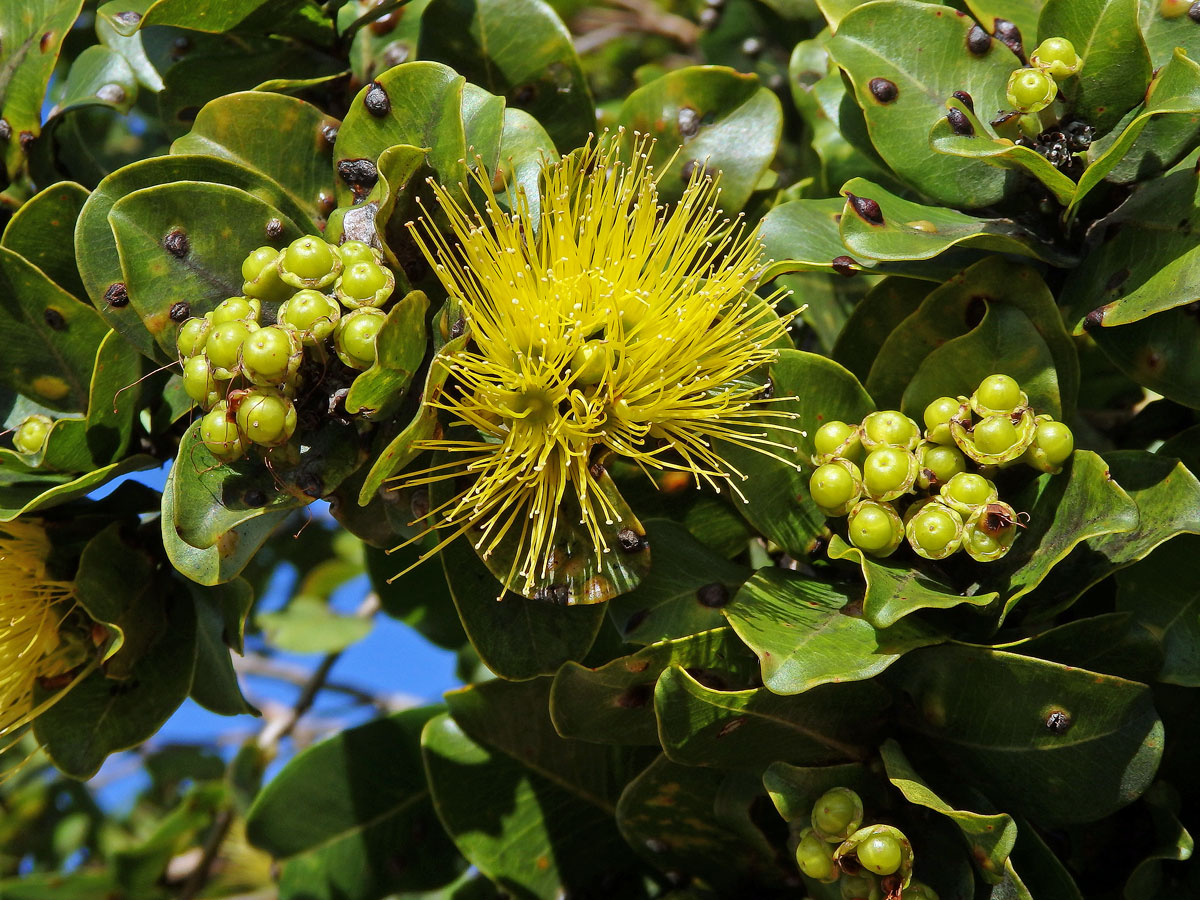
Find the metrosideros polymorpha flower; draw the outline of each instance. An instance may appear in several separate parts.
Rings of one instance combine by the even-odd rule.
[[[430,210],[409,229],[460,315],[466,343],[434,361],[448,370],[449,384],[429,403],[444,414],[445,430],[418,446],[435,453],[433,466],[398,476],[402,488],[439,482],[449,496],[433,504],[433,525],[449,532],[442,544],[466,532],[485,561],[505,542],[515,546],[504,583],[527,596],[536,596],[562,562],[554,538],[568,519],[584,528],[596,560],[614,551],[613,526],[620,526],[620,512],[601,482],[606,459],[621,457],[648,473],[673,469],[738,495],[743,474],[722,455],[720,441],[776,455],[789,414],[767,409],[763,380],[750,376],[778,355],[771,345],[783,335],[787,323],[773,310],[777,295],[764,302],[753,294],[763,270],[758,240],[718,209],[718,183],[696,166],[678,203],[660,204],[647,139],[633,140],[632,160],[621,157],[619,137],[608,136],[542,168],[538,206],[519,187],[499,196],[478,168],[471,189],[482,196],[480,204],[434,184],[441,216],[454,234],[443,234]]]

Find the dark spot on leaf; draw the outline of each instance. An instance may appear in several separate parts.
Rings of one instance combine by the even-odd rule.
[[[834,258],[831,262],[833,270],[839,274],[846,277],[853,277],[856,273],[855,267],[856,263],[854,259],[846,255],[842,255]]]
[[[677,117],[677,123],[681,136],[685,138],[690,138],[697,134],[701,123],[701,115],[694,109],[688,106],[684,106],[679,109]]]
[[[393,31],[400,21],[403,10],[399,9],[387,13],[371,22],[369,26],[372,33],[378,36],[383,36]]]
[[[376,166],[371,160],[364,158],[340,160],[337,164],[337,171],[339,176],[352,190],[356,197],[364,197],[378,181],[378,172]]]
[[[169,318],[176,323],[180,323],[190,318],[190,304],[186,301],[180,301],[175,303],[170,307],[169,314]]]
[[[430,501],[428,489],[422,486],[413,491],[410,501],[410,511],[415,519],[423,519],[429,514],[430,508]]]
[[[963,136],[974,136],[975,132],[974,128],[967,115],[960,110],[952,108],[948,112],[946,117],[952,130],[957,134]]]
[[[171,55],[174,60],[179,60],[189,52],[192,46],[190,38],[184,36],[180,36],[173,41]]]
[[[296,480],[296,485],[305,495],[315,499],[319,499],[323,492],[323,486],[321,481],[314,473],[305,473]]]
[[[370,114],[376,117],[384,117],[391,111],[391,103],[386,91],[378,81],[373,81],[369,87],[364,97],[364,106]]]
[[[113,18],[118,22],[126,26],[131,26],[136,25],[142,18],[142,14],[134,10],[128,10],[114,14]]]
[[[1105,290],[1107,292],[1117,291],[1130,276],[1130,271],[1127,267],[1114,271],[1106,283]]]
[[[538,90],[536,84],[526,84],[517,87],[510,92],[509,99],[513,104],[519,107],[526,107],[535,101],[538,94]]]
[[[382,53],[382,59],[385,65],[390,68],[400,64],[408,60],[411,53],[411,48],[407,42],[400,40],[396,40],[388,44],[384,49]]]
[[[39,43],[39,48],[42,53],[46,53],[49,49],[52,43],[54,36],[54,31],[49,31],[42,34]]]
[[[895,83],[885,78],[877,77],[871,79],[868,85],[869,90],[873,97],[879,102],[885,104],[890,103],[897,99],[898,95],[898,88]]]
[[[1085,316],[1083,326],[1085,330],[1089,330],[1093,328],[1100,327],[1103,323],[1103,321],[1106,310],[1105,305],[1094,309]]]
[[[114,282],[106,290],[104,296],[105,301],[109,307],[117,308],[121,308],[129,304],[129,298],[126,285],[122,282]]]
[[[198,106],[193,106],[182,107],[176,114],[177,120],[184,123],[193,123],[197,117],[200,110]]]
[[[1196,1],[1189,8],[1187,15],[1193,22],[1200,23],[1200,0]]]
[[[1027,62],[1023,46],[1021,33],[1017,25],[1011,21],[997,17],[994,21],[993,35],[1010,49],[1023,63]]]
[[[766,380],[760,393],[760,397],[763,399],[769,399],[773,398],[775,390],[773,381],[769,376]]]
[[[105,102],[113,104],[120,104],[124,102],[126,98],[126,92],[121,85],[114,83],[108,83],[101,86],[96,92],[96,97]]]
[[[643,623],[650,613],[650,609],[646,608],[638,611],[631,615],[624,626],[623,632],[627,635],[633,632]]]
[[[859,197],[847,192],[846,197],[855,213],[864,221],[871,225],[880,226],[884,224],[884,219],[879,205],[874,199]]]
[[[728,684],[722,676],[712,670],[696,667],[685,668],[686,673],[703,686],[711,690],[722,691],[728,689]]]
[[[267,223],[265,228],[266,236],[270,239],[279,239],[283,234],[283,225],[280,219],[273,217]]]
[[[10,123],[5,118],[0,118],[0,140],[7,141],[11,139],[12,133],[12,128]]]
[[[1019,117],[1020,113],[1013,111],[1000,111],[989,123],[994,127],[1000,127],[1013,119]]]
[[[449,332],[450,339],[454,339],[459,337],[465,332],[466,324],[465,319],[461,313],[450,327]]]
[[[551,602],[560,605],[569,605],[570,599],[570,590],[568,585],[564,584],[554,584],[537,589],[535,592],[535,599]]]
[[[726,736],[744,725],[748,718],[744,716],[739,716],[730,720],[722,726],[717,735],[718,738]]]
[[[268,500],[266,494],[263,490],[256,488],[252,488],[245,493],[243,499],[247,506],[254,508],[258,508],[264,506]]]
[[[700,587],[696,593],[697,599],[701,606],[712,609],[719,609],[728,604],[730,600],[729,590],[722,583],[715,582]]]
[[[971,94],[966,91],[959,90],[952,93],[952,97],[960,101],[969,111],[974,112],[974,102]]]
[[[22,130],[19,135],[19,144],[24,151],[28,152],[38,137],[32,131],[26,130]]]
[[[53,307],[45,307],[43,314],[44,321],[51,329],[57,331],[64,331],[67,327],[67,323],[61,312]]]
[[[1145,361],[1146,367],[1152,371],[1158,371],[1163,367],[1164,361],[1162,355],[1157,351],[1153,349],[1149,349],[1145,355]]]
[[[335,209],[336,201],[332,193],[327,190],[323,189],[318,194],[317,202],[318,208],[323,215],[327,215]]]
[[[969,29],[967,36],[967,47],[972,54],[979,56],[985,55],[991,48],[992,39],[980,25],[976,24]]]
[[[624,528],[617,532],[617,542],[620,549],[627,553],[632,553],[640,551],[646,546],[645,535],[640,535],[632,529],[628,528]]]
[[[169,253],[177,258],[183,258],[187,256],[190,251],[190,242],[185,232],[181,229],[176,228],[169,232],[163,239],[162,245]]]
[[[339,132],[339,128],[337,124],[333,122],[324,122],[320,127],[319,132],[321,140],[330,148],[334,146]]]
[[[636,709],[645,707],[653,696],[653,685],[649,683],[640,683],[630,687],[620,694],[615,701],[616,705],[624,709]]]
[[[1050,712],[1046,719],[1045,724],[1046,728],[1056,735],[1062,735],[1070,728],[1073,723],[1071,717],[1067,712],[1055,709]]]
[[[705,174],[703,165],[700,160],[692,159],[684,163],[681,169],[681,179],[686,182],[691,180],[698,167],[700,171],[698,178],[703,178]]]
[[[992,298],[982,294],[978,294],[971,297],[964,311],[964,320],[968,329],[974,329],[981,323],[987,311],[988,303]]]

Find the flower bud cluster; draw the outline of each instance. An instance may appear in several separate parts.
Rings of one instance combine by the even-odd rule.
[[[987,475],[996,469],[1022,462],[1045,473],[1057,473],[1075,449],[1070,428],[1049,416],[1035,414],[1019,384],[1008,375],[998,374],[985,378],[971,397],[938,397],[923,410],[924,432],[914,421],[895,409],[872,412],[856,426],[839,421],[826,422],[814,434],[813,472],[808,486],[813,500],[829,518],[846,516],[849,543],[871,556],[889,556],[904,540],[921,557],[938,561],[962,550],[979,563],[998,560],[1008,552],[1021,525],[1021,514],[999,498],[999,491]]]

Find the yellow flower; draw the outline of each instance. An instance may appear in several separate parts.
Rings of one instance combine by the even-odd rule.
[[[415,449],[449,452],[456,458],[398,478],[403,488],[466,476],[471,483],[433,511],[436,525],[454,531],[438,548],[469,529],[485,558],[515,534],[519,545],[506,584],[531,597],[536,581],[552,574],[554,537],[560,521],[572,515],[586,528],[598,559],[610,550],[603,528],[619,515],[599,487],[596,463],[613,453],[646,470],[683,470],[716,488],[743,476],[720,455],[715,438],[773,453],[765,428],[794,430],[780,424],[763,425],[764,417],[786,415],[763,410],[763,385],[746,377],[778,354],[768,346],[784,334],[786,323],[753,292],[762,270],[760,243],[718,209],[719,186],[701,170],[693,174],[680,201],[671,208],[659,204],[646,138],[633,141],[633,162],[621,161],[618,139],[606,138],[553,164],[543,163],[540,205],[536,210],[520,186],[500,202],[486,176],[475,170],[474,180],[484,196],[482,209],[435,184],[436,199],[455,236],[452,244],[426,215],[409,230],[461,315],[471,340],[465,348],[438,357],[452,377],[452,386],[428,402],[448,414],[451,424],[445,435],[421,442]]]
[[[7,735],[26,724],[66,691],[61,691],[40,707],[35,707],[34,692],[37,684],[55,687],[87,658],[80,641],[64,640],[61,633],[64,622],[75,610],[74,587],[71,582],[55,580],[48,575],[47,560],[51,547],[43,526],[31,522],[0,523],[0,707],[0,736]]]

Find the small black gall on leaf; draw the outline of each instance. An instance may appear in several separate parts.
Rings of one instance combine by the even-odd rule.
[[[898,89],[895,83],[885,78],[878,77],[871,79],[868,85],[869,90],[872,95],[878,102],[886,104],[894,101],[898,96]]]
[[[122,308],[129,304],[129,298],[126,285],[122,282],[113,282],[107,289],[104,296],[105,301],[108,306],[115,308]]]
[[[267,223],[265,229],[266,234],[269,239],[277,239],[281,237],[283,233],[283,225],[280,219],[272,217]]]
[[[327,147],[332,148],[335,144],[339,129],[337,124],[330,122],[326,122],[321,125],[320,130],[320,137]]]
[[[115,13],[113,17],[116,21],[127,27],[131,27],[138,24],[142,17],[141,13],[134,10],[128,10]]]
[[[680,172],[682,180],[686,182],[690,181],[699,168],[699,178],[703,178],[705,174],[703,165],[699,160],[693,159],[687,161],[681,168]]]
[[[465,319],[461,314],[450,327],[449,332],[450,339],[454,339],[459,337],[465,332],[466,324]]]
[[[531,104],[536,98],[538,93],[536,85],[532,84],[526,84],[518,87],[513,90],[510,95],[510,101],[515,105],[519,107],[525,107]]]
[[[834,258],[831,262],[833,270],[844,277],[853,277],[856,273],[856,261],[850,256],[843,255]]]
[[[645,707],[653,695],[653,685],[648,683],[632,685],[615,699],[616,705],[624,709],[635,709]]]
[[[626,622],[623,628],[623,633],[627,635],[633,632],[643,623],[650,613],[650,608],[639,610],[632,614]]]
[[[364,106],[370,114],[376,117],[384,117],[391,111],[390,99],[386,91],[378,81],[373,81],[369,87],[364,97]]]
[[[1105,313],[1105,307],[1101,306],[1094,309],[1087,314],[1084,320],[1083,326],[1085,330],[1090,330],[1102,326]]]
[[[342,179],[352,190],[356,196],[365,196],[376,183],[378,179],[378,172],[376,166],[371,160],[364,158],[340,160],[337,164],[337,172]]]
[[[163,246],[169,253],[177,258],[183,258],[187,256],[190,251],[190,242],[185,232],[180,229],[172,229],[163,239]]]
[[[1046,728],[1056,735],[1062,735],[1073,725],[1071,717],[1067,712],[1055,709],[1051,711],[1047,717],[1045,723]]]
[[[644,536],[629,528],[623,528],[617,534],[617,542],[620,549],[627,553],[632,553],[637,552],[643,549],[645,545],[645,541]]]
[[[700,126],[701,118],[698,112],[694,109],[690,107],[685,106],[680,108],[677,117],[677,123],[681,136],[685,138],[692,138],[698,131]]]
[[[186,320],[190,317],[190,304],[185,301],[180,301],[175,303],[170,307],[169,314],[169,318],[176,323],[180,323]]]
[[[712,609],[718,609],[727,605],[731,599],[728,589],[722,584],[717,581],[700,587],[697,591],[697,599],[701,606]]]
[[[19,141],[21,148],[27,152],[35,142],[38,137],[30,131],[24,130],[19,133]]]
[[[846,197],[852,208],[859,217],[870,225],[884,225],[884,218],[878,203],[874,199],[859,197],[847,192]]]
[[[974,112],[975,108],[973,99],[970,93],[960,90],[952,92],[952,97],[960,101],[969,111]]]
[[[11,139],[12,135],[12,128],[8,120],[0,117],[0,140],[7,141]]]
[[[980,25],[976,24],[969,29],[967,36],[967,47],[972,54],[979,56],[985,55],[991,48],[992,38]]]
[[[1200,23],[1200,0],[1198,0],[1189,7],[1187,14],[1188,16],[1193,22]]]
[[[1011,21],[1005,19],[995,18],[993,34],[995,38],[1003,43],[1024,63],[1026,62],[1021,33],[1017,25]]]
[[[974,128],[966,114],[960,110],[952,108],[948,112],[946,117],[953,131],[957,134],[963,136],[974,136],[975,132]]]
[[[243,499],[247,506],[253,508],[258,508],[264,506],[268,500],[266,494],[262,489],[252,488],[246,492]]]
[[[43,314],[45,323],[53,330],[58,331],[64,331],[67,327],[67,323],[60,311],[52,307],[46,307]]]

